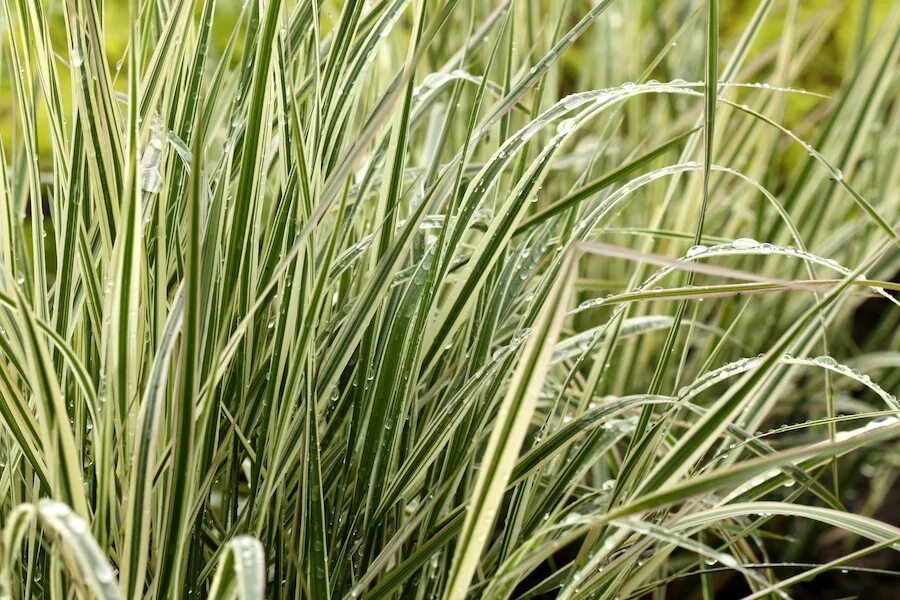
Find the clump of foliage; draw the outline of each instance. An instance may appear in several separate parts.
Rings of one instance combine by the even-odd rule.
[[[846,569],[845,581],[889,577],[900,535],[885,507],[896,506],[900,316],[893,275],[900,267],[897,83],[900,7],[858,2],[635,0],[250,0],[239,6],[225,0],[5,0],[1,23],[4,126],[0,156],[0,515],[0,595],[32,598],[497,598],[788,597],[798,586]],[[838,31],[851,33],[837,81],[817,81],[816,67]],[[106,47],[113,36],[128,40],[120,57]]]

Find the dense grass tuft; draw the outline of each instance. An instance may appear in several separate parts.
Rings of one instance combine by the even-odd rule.
[[[697,0],[209,0],[4,0],[0,28],[0,106],[0,596],[36,598],[446,599],[483,598],[772,598],[879,593],[897,584],[900,349],[900,187],[898,87],[900,5],[897,1]]]

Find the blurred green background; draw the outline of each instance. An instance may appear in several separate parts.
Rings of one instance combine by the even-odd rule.
[[[810,57],[809,66],[799,74],[793,85],[828,95],[836,90],[859,58],[866,40],[871,38],[892,6],[890,0],[799,0],[796,21],[800,27],[814,27],[820,30],[818,46]],[[658,50],[651,39],[644,39],[648,31],[656,32],[659,39],[673,37],[684,24],[688,24],[682,38],[685,45],[702,42],[701,32],[703,25],[698,12],[704,0],[680,3],[680,12],[673,11],[671,2],[658,11],[648,8],[648,3],[619,0],[609,9],[590,35],[605,36],[611,46],[627,46],[629,60],[623,64],[621,73],[594,73],[590,78],[604,86],[613,86],[626,81],[621,77],[637,78],[645,66],[652,61]],[[108,0],[104,3],[106,52],[117,90],[124,92],[127,79],[127,66],[123,61],[127,48],[128,0]],[[0,15],[2,58],[0,64],[0,133],[7,148],[13,141],[16,124],[11,79],[17,75],[10,69],[7,16]],[[721,45],[725,59],[759,3],[751,0],[722,0]],[[46,4],[63,88],[71,90],[68,45],[61,0],[52,0]],[[699,54],[689,49],[682,53],[674,48],[651,76],[660,80],[676,78],[701,79],[702,67],[693,59]],[[785,33],[783,29],[790,3],[775,0],[772,14],[754,44],[754,54],[760,57],[775,51],[778,42]],[[220,0],[217,5],[213,52],[218,53],[228,42],[232,29],[228,24],[237,22],[242,6],[241,0]],[[560,78],[560,86],[573,87],[585,79],[585,68],[592,64],[590,56],[585,56],[584,47],[593,48],[593,44],[576,44],[565,56],[561,70],[567,77]],[[792,98],[787,107],[786,124],[790,127],[814,109],[818,99],[808,96]],[[344,2],[337,0],[323,0],[322,5],[323,32],[335,21]],[[45,157],[49,152],[49,140],[45,126],[37,132],[41,150]],[[398,23],[395,35],[408,35],[410,22]],[[237,35],[235,61],[241,57],[242,36]],[[161,3],[143,3],[144,10],[160,10]],[[547,14],[552,14],[555,1],[537,0],[547,5]],[[768,74],[763,70],[754,81],[766,81]],[[586,11],[590,3],[580,0],[573,5],[583,4]],[[46,126],[45,115],[40,122]]]

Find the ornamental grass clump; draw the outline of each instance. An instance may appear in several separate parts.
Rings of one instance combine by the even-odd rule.
[[[604,0],[248,0],[4,0],[0,33],[0,596],[19,598],[189,599],[774,598],[888,593],[897,582],[900,349],[899,114],[900,3],[860,1]]]

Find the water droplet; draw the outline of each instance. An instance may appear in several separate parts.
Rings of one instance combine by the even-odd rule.
[[[576,123],[576,119],[565,119],[558,124],[556,131],[558,135],[565,135],[571,132],[574,127]]]
[[[829,367],[833,367],[838,365],[837,361],[833,358],[826,355],[822,355],[813,360],[822,366]]]
[[[585,104],[590,100],[590,96],[586,94],[571,94],[564,99],[562,104],[565,109],[570,110],[577,108]]]
[[[755,248],[759,246],[759,242],[752,238],[747,238],[744,237],[735,239],[732,243],[732,246],[736,249],[750,249]]]

